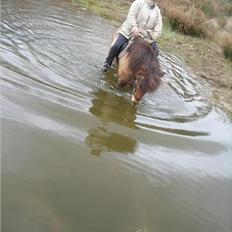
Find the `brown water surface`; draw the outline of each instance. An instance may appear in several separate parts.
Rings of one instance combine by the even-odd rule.
[[[113,71],[103,75],[99,70],[107,52],[111,34],[115,29],[102,19],[81,10],[67,1],[55,0],[2,0],[1,39],[1,91],[2,95],[1,110],[2,134],[2,232],[9,232],[149,232],[231,232],[231,123],[222,112],[214,108],[205,100],[209,90],[205,83],[200,83],[195,75],[186,68],[182,61],[170,54],[161,50],[160,61],[166,73],[162,85],[156,93],[146,95],[143,102],[135,108],[130,102],[131,90],[122,90],[117,87],[117,82]]]

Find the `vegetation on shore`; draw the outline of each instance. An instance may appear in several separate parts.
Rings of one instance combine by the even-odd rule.
[[[168,21],[171,26],[171,28],[184,34],[199,37],[206,37],[210,39],[215,41],[222,48],[225,58],[232,60],[232,18],[228,17],[232,15],[232,4],[231,0],[170,0],[161,0],[160,3],[162,10]]]
[[[232,118],[232,48],[232,16],[232,7],[231,0],[158,0],[163,15],[164,25],[163,33],[159,41],[159,47],[164,50],[175,54],[180,57],[201,77],[210,82],[213,90],[212,98],[212,102],[223,110]],[[79,4],[84,9],[92,11],[110,21],[116,26],[119,26],[126,18],[132,0],[72,0],[75,4]]]

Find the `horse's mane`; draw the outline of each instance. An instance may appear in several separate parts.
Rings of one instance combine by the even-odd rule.
[[[136,38],[135,37],[132,43],[128,48],[129,67],[132,71],[136,73],[137,72],[140,70],[141,66],[142,65],[146,67],[151,63],[154,56],[153,50],[151,46],[141,38],[139,37]]]
[[[161,80],[159,79],[165,74],[160,70],[160,65],[157,59],[157,57],[158,51],[153,49],[152,46],[141,38],[140,39],[139,37],[134,39],[133,43],[129,46],[128,50],[129,66],[133,73],[138,73],[142,66],[143,73],[142,76],[143,76],[142,81],[139,81],[140,88],[144,93],[149,91],[150,92],[156,90],[160,84]]]
[[[150,72],[147,77],[143,78],[140,82],[139,80],[139,86],[142,92],[143,91],[144,93],[148,92],[152,92],[156,90],[159,86],[161,82],[161,78],[164,74],[160,69],[160,65],[157,60],[155,60],[151,63],[151,67]]]

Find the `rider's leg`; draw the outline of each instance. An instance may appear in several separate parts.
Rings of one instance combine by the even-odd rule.
[[[111,47],[108,55],[104,64],[103,65],[102,70],[106,72],[111,65],[112,65],[114,58],[118,56],[120,52],[122,47],[123,47],[124,43],[127,43],[128,41],[128,39],[121,34],[119,33],[118,37],[115,42]]]
[[[156,42],[155,41],[151,43],[151,45],[153,49],[155,52],[155,56],[156,58],[159,54],[159,50]]]

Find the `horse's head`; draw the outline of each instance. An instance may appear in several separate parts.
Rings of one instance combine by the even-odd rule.
[[[129,47],[126,53],[126,55],[119,60],[119,64],[118,75],[119,77],[118,82],[119,86],[124,86],[130,84],[135,84],[135,90],[131,100],[134,103],[138,103],[143,97],[145,93],[155,91],[153,90],[157,89],[160,83],[160,79],[163,74],[160,70],[160,66],[156,57],[157,52],[151,46],[151,45],[146,42],[141,38],[136,38],[133,42]]]
[[[146,42],[142,39],[138,38],[132,44],[129,48],[129,52],[128,50],[130,61],[129,65],[130,69],[134,72],[134,75],[136,82],[134,93],[131,99],[133,103],[137,103],[140,102],[143,97],[147,92],[151,92],[156,90],[160,84],[160,79],[163,75],[163,73],[160,68],[160,65],[157,59],[157,55],[158,51],[153,49],[150,44]]]
[[[142,99],[144,95],[148,92],[152,92],[156,90],[159,86],[161,81],[161,78],[164,74],[160,69],[159,63],[155,60],[151,63],[151,65],[143,75],[141,74],[137,76],[136,83],[133,95],[132,96],[131,101],[135,104],[139,103]]]

